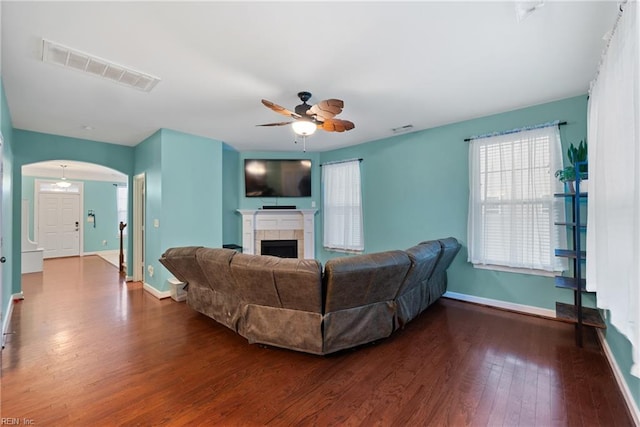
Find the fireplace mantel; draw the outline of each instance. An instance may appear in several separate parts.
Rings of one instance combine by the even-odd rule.
[[[259,250],[257,232],[264,232],[267,238],[272,240],[283,239],[295,239],[299,241],[299,257],[306,259],[315,259],[315,231],[314,216],[318,209],[237,209],[242,216],[242,238],[243,254],[257,254]]]

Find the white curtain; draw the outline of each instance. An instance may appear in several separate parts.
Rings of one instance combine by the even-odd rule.
[[[588,290],[597,292],[597,306],[610,311],[610,322],[631,342],[633,349],[633,361],[632,374],[640,378],[640,128],[640,50],[639,11],[637,1],[627,2],[615,27],[596,79],[590,91],[588,120],[589,164],[589,189],[586,280]]]
[[[475,265],[493,265],[524,269],[552,271],[561,271],[566,268],[566,261],[554,256],[554,248],[566,248],[566,235],[553,223],[564,220],[564,200],[553,195],[562,191],[562,184],[553,176],[555,171],[562,168],[562,152],[558,126],[539,128],[472,140],[469,153],[470,179],[468,230],[468,260]]]
[[[361,191],[360,160],[350,161],[323,165],[322,169],[323,179],[323,210],[324,244],[325,249],[353,252],[360,252],[364,250]]]

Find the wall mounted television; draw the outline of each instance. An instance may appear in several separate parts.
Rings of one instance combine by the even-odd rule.
[[[307,159],[245,159],[244,163],[245,185],[245,193],[246,197],[311,197],[311,160]]]

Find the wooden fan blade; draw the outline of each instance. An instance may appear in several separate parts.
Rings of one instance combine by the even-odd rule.
[[[355,124],[347,120],[335,119],[326,119],[319,127],[325,131],[334,132],[342,132],[350,130],[355,128]]]
[[[298,118],[302,117],[301,116],[285,108],[270,101],[263,99],[262,100],[263,105],[277,113],[281,114],[288,117]]]
[[[261,124],[255,126],[283,126],[293,123],[291,122],[275,122],[277,123],[273,123]]]
[[[331,119],[342,111],[344,104],[342,100],[336,99],[327,99],[329,100],[324,100],[314,105],[307,111],[307,115],[315,115],[321,120]]]

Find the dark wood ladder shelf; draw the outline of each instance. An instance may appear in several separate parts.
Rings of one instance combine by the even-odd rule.
[[[567,242],[568,248],[555,248],[555,256],[559,257],[568,258],[570,266],[565,276],[555,276],[555,287],[573,290],[574,305],[556,302],[556,319],[575,324],[576,344],[581,348],[583,344],[583,326],[590,326],[598,328],[607,328],[598,309],[583,307],[583,293],[587,292],[586,287],[586,281],[583,275],[583,270],[586,253],[583,239],[583,235],[587,228],[585,224],[586,214],[586,207],[583,203],[587,201],[588,193],[582,192],[574,193],[567,192],[563,193],[554,193],[555,197],[567,198],[571,208],[570,214],[565,217],[563,221],[555,222],[556,226],[568,227],[568,231],[571,236],[571,242]],[[586,162],[577,162],[572,166],[581,173],[576,173],[576,190],[580,190],[580,182],[587,178],[586,172],[581,172],[586,169]]]
[[[574,222],[555,222],[554,225],[562,226],[575,227],[578,225]],[[586,224],[582,224],[578,226],[581,229],[585,229],[586,231]]]
[[[577,290],[579,289],[583,292],[589,292],[586,289],[586,279],[579,279],[580,287],[577,286],[578,279],[574,277],[562,276],[555,276],[555,286],[559,288],[569,289],[573,290]]]
[[[576,251],[572,250],[564,249],[556,249],[555,252],[555,256],[562,257],[572,258],[576,258]],[[584,261],[586,257],[586,251],[580,251],[580,261]]]
[[[595,327],[595,328],[606,329],[606,325],[599,310],[594,308],[582,307],[582,323],[585,325]],[[575,305],[558,302],[556,302],[556,319],[570,323],[577,323],[577,313]]]

